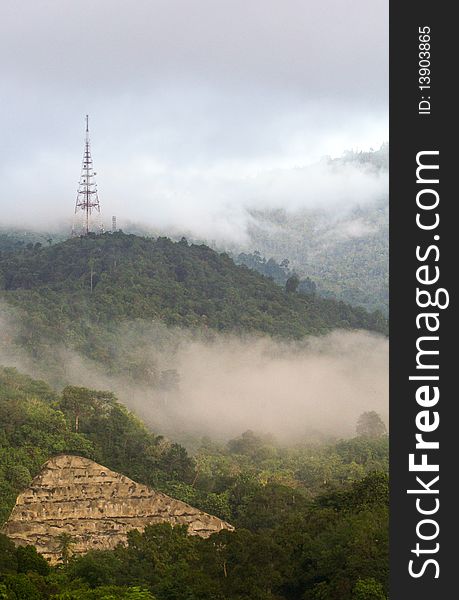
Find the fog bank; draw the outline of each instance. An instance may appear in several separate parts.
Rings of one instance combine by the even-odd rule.
[[[107,375],[107,369],[69,349],[55,348],[60,380],[77,385],[114,391],[122,402],[147,422],[155,432],[182,439],[189,435],[205,435],[220,439],[233,437],[248,429],[273,434],[281,440],[292,442],[313,434],[348,436],[354,435],[356,420],[363,411],[376,410],[387,423],[388,411],[388,339],[370,333],[337,331],[322,337],[310,337],[300,342],[284,342],[261,336],[240,337],[228,334],[210,334],[206,337],[156,324],[146,323],[141,325],[125,324],[119,330],[119,364],[142,361],[143,372],[152,373],[151,382],[146,378],[136,381],[125,375]],[[56,373],[47,372],[47,368],[36,364],[23,352],[13,349],[14,325],[3,315],[0,362],[49,380],[56,380]]]

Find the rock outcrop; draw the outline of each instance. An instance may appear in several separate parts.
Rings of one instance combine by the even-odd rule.
[[[49,460],[27,490],[19,495],[14,508],[2,531],[18,545],[32,544],[52,563],[58,562],[61,552],[60,534],[67,533],[71,536],[72,553],[83,553],[95,549],[113,549],[118,543],[126,541],[128,531],[134,529],[142,530],[148,525],[159,523],[187,524],[189,534],[205,537],[223,529],[234,529],[228,523],[150,488],[83,457],[68,455],[59,455]]]

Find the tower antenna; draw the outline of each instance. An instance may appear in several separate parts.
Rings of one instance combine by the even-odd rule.
[[[87,236],[91,229],[91,216],[94,210],[100,213],[100,207],[95,177],[96,173],[94,172],[90,146],[89,127],[89,115],[86,115],[86,131],[84,151],[75,207],[75,215],[82,211],[84,218],[84,234]]]

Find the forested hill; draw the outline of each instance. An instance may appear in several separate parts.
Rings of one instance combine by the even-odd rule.
[[[286,291],[267,278],[233,262],[226,254],[219,254],[204,245],[191,245],[184,239],[176,243],[167,238],[150,239],[120,232],[91,237],[75,238],[44,248],[40,243],[0,255],[0,293],[3,300],[25,311],[24,318],[28,320],[29,331],[41,331],[52,337],[57,334],[60,340],[75,339],[80,335],[82,322],[101,325],[105,323],[137,319],[159,320],[169,325],[225,331],[257,331],[284,337],[299,338],[305,335],[324,333],[335,328],[360,328],[386,333],[387,323],[380,313],[369,313],[341,302]]]
[[[323,203],[318,202],[312,207],[306,207],[293,211],[278,207],[260,210],[251,210],[248,231],[249,242],[244,247],[232,248],[236,257],[241,251],[251,254],[258,250],[261,255],[280,263],[288,257],[292,269],[302,278],[308,277],[317,285],[317,295],[336,298],[372,310],[377,308],[387,314],[389,301],[388,287],[389,217],[388,190],[379,197],[360,202],[355,199],[331,210],[326,208],[327,204],[325,197]],[[326,161],[332,178],[332,173],[344,172],[348,169],[374,181],[388,177],[388,145],[384,144],[379,150],[367,152],[346,152],[343,157]],[[260,268],[259,264],[253,264],[253,268]]]

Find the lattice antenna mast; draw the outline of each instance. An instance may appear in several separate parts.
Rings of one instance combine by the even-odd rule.
[[[100,206],[98,197],[97,186],[95,179],[96,174],[93,169],[93,164],[90,147],[89,126],[89,118],[86,114],[86,129],[85,146],[81,172],[78,189],[75,208],[75,215],[79,211],[83,211],[85,222],[84,227],[86,235],[90,232],[90,228],[91,215],[94,210],[100,213]]]

